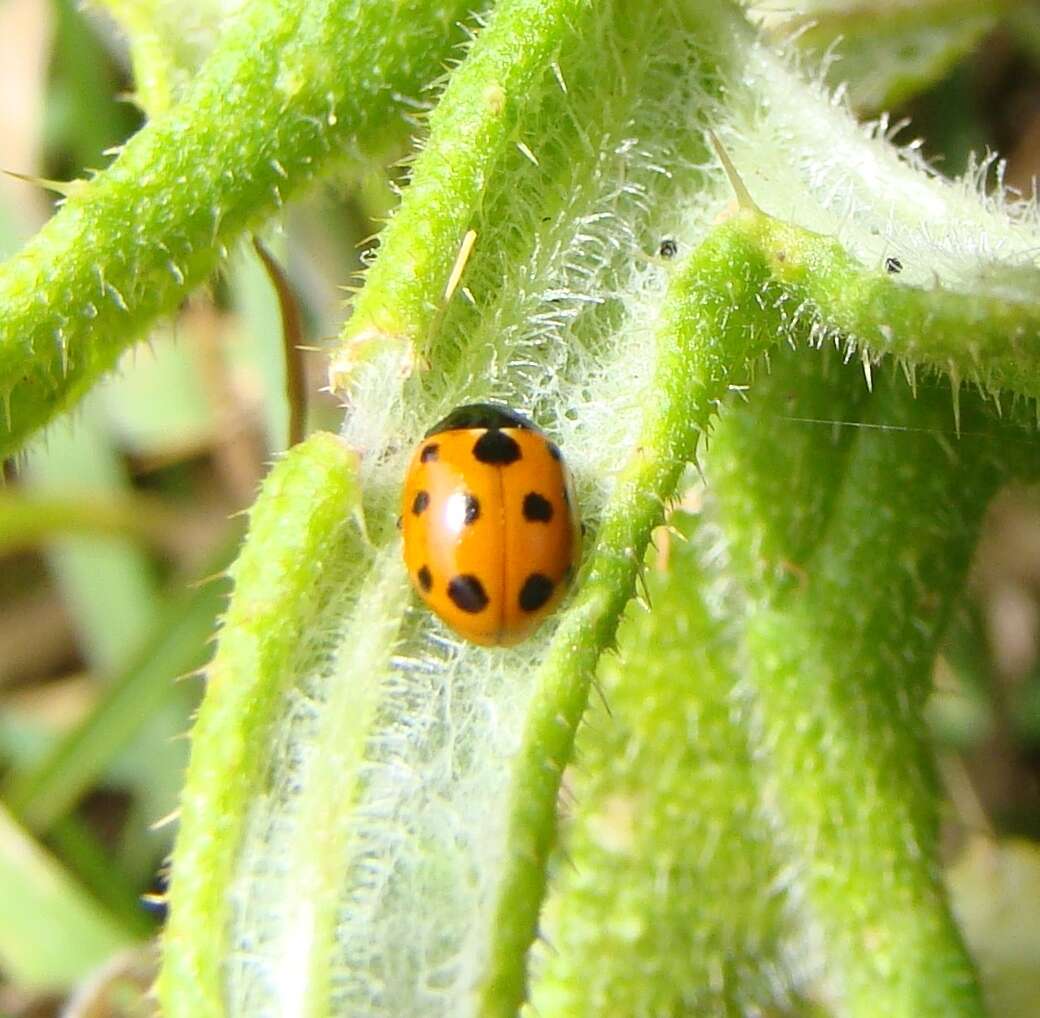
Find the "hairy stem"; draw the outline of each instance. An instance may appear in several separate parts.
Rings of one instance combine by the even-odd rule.
[[[621,612],[630,598],[653,527],[662,521],[665,503],[674,496],[684,468],[695,456],[699,438],[706,432],[730,383],[743,377],[749,361],[766,350],[777,337],[766,321],[734,312],[733,301],[760,291],[767,278],[767,266],[735,224],[720,229],[692,256],[672,281],[659,337],[660,353],[653,384],[659,400],[647,415],[637,449],[622,472],[602,520],[595,547],[583,571],[579,593],[559,627],[536,679],[536,688],[515,767],[509,809],[508,859],[500,886],[488,974],[481,989],[481,1015],[512,1016],[526,997],[526,954],[537,933],[538,914],[545,894],[548,862],[556,833],[556,804],[563,770],[572,758],[575,734],[587,704],[590,683],[602,651],[613,643]]]
[[[169,918],[164,939],[164,964],[158,985],[166,1015],[205,1018],[224,1014],[225,935],[230,912],[234,867],[248,802],[262,791],[266,755],[259,751],[291,678],[303,635],[321,609],[321,595],[328,592],[329,571],[358,552],[359,538],[354,523],[359,505],[355,455],[336,437],[320,432],[293,449],[272,471],[250,516],[249,534],[231,573],[235,587],[223,624],[219,650],[207,672],[207,694],[194,729],[194,747],[181,806],[180,831],[174,856]]]
[[[113,165],[74,190],[62,209],[23,250],[0,269],[0,457],[14,452],[34,431],[77,400],[157,317],[174,309],[188,292],[213,272],[229,245],[277,211],[288,197],[353,146],[374,144],[400,118],[403,97],[416,97],[438,73],[456,35],[455,23],[473,8],[469,0],[411,0],[390,4],[375,0],[262,0],[246,5],[180,104],[160,115],[129,141]]]
[[[873,356],[889,353],[911,364],[948,373],[955,389],[961,381],[973,381],[992,391],[1001,390],[1035,399],[1040,397],[1040,308],[1035,301],[1001,293],[998,286],[988,293],[984,278],[977,292],[954,292],[938,286],[931,288],[901,285],[883,269],[867,271],[833,240],[767,217],[754,220],[754,236],[770,259],[773,274],[789,296],[789,305],[811,314],[814,308],[831,335],[842,334],[853,346],[860,345]]]
[[[488,24],[449,83],[441,102],[430,118],[430,137],[416,161],[412,181],[392,224],[381,243],[379,258],[369,273],[329,369],[333,390],[346,390],[358,359],[390,342],[401,347],[400,355],[415,364],[427,356],[427,343],[441,311],[451,296],[449,281],[458,257],[458,273],[464,271],[466,254],[462,246],[496,165],[514,145],[539,144],[533,134],[525,144],[524,115],[529,115],[546,87],[567,88],[563,78],[553,79],[554,57],[564,38],[581,32],[583,24],[596,12],[590,0],[504,0],[496,6]]]

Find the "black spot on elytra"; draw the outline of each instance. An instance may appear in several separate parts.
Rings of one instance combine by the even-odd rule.
[[[421,588],[425,592],[429,592],[432,587],[432,576],[428,567],[424,565],[417,571],[417,579]]]
[[[666,238],[661,241],[658,252],[661,257],[668,258],[672,258],[678,253],[678,246],[675,240],[670,238]]]
[[[415,495],[412,506],[412,511],[414,515],[419,516],[428,507],[430,499],[428,492],[424,490],[420,490]]]
[[[465,494],[465,501],[464,524],[471,525],[480,517],[480,504],[478,499],[474,496],[470,494]]]
[[[451,579],[447,588],[448,595],[457,607],[461,610],[469,613],[476,614],[482,611],[487,607],[489,600],[482,584],[478,578],[470,574],[462,574]]]
[[[553,508],[550,502],[541,495],[535,492],[531,492],[524,496],[522,512],[526,521],[547,523],[553,518]]]
[[[546,604],[553,592],[553,582],[544,574],[532,573],[526,579],[520,591],[518,600],[520,608],[526,612],[534,612]]]
[[[888,257],[885,261],[885,267],[886,271],[892,274],[896,274],[901,272],[903,268],[901,261],[896,257]]]
[[[439,447],[438,443],[430,443],[423,448],[420,454],[420,462],[437,461],[439,453]]]
[[[548,440],[547,444],[547,448],[550,455],[554,460],[559,461],[562,459],[559,447],[554,443]]]
[[[473,454],[478,461],[486,464],[504,466],[515,462],[521,458],[521,450],[519,444],[510,436],[501,431],[493,429],[485,432],[475,443],[473,449]]]

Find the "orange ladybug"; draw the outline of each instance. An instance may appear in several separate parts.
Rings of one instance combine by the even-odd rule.
[[[493,404],[461,405],[429,431],[414,453],[404,483],[401,510],[405,562],[415,590],[430,609],[462,636],[481,645],[512,645],[525,639],[557,605],[568,587],[580,550],[581,532],[571,476],[558,447],[529,420],[509,408]]]

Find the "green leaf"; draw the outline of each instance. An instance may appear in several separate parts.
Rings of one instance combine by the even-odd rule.
[[[990,1014],[1004,1018],[1030,1018],[1040,1006],[1040,937],[1036,922],[1036,903],[1040,898],[1040,854],[1035,843],[1018,840],[1009,840],[995,843],[981,837],[973,839],[949,874],[954,906],[963,924],[966,937],[978,961]]]
[[[158,592],[151,562],[139,547],[124,537],[57,536],[48,549],[48,560],[78,631],[88,664],[104,676],[120,669],[148,631],[158,606]],[[112,445],[103,416],[95,399],[91,401],[74,432],[67,424],[55,431],[45,450],[35,452],[27,469],[32,491],[48,497],[80,497],[86,501],[96,494],[103,502],[129,487],[125,469]]]
[[[197,334],[211,323],[203,322],[196,331],[195,320],[188,318],[170,327],[159,326],[151,334],[146,348],[134,347],[122,355],[114,372],[99,384],[97,398],[102,405],[113,437],[129,454],[160,462],[203,447],[215,439],[221,424],[212,389],[207,389],[207,368],[203,343]]]
[[[36,495],[0,491],[0,552],[6,553],[35,545],[57,535],[98,535],[132,537],[160,545],[168,539],[168,529],[173,519],[172,512],[159,501],[144,497],[103,495],[96,497],[89,495]]]
[[[597,677],[603,704],[595,696],[576,741],[576,756],[564,801],[561,855],[542,922],[548,947],[533,956],[532,1008],[542,1016],[667,1014],[742,1015],[766,1010],[789,993],[793,979],[782,953],[786,929],[782,863],[760,803],[744,714],[747,706],[728,622],[714,598],[711,575],[701,569],[694,519],[677,512],[667,531],[659,531],[659,548],[647,570],[647,605],[632,605],[620,629],[618,657],[604,657]]]
[[[152,633],[121,675],[115,678],[84,720],[58,742],[31,769],[14,770],[5,780],[4,793],[8,805],[36,831],[44,831],[74,805],[80,796],[101,779],[123,748],[148,720],[178,693],[175,682],[193,669],[201,667],[209,653],[208,645],[225,595],[219,584],[209,581],[157,612]]]
[[[797,873],[795,892],[824,961],[829,991],[848,1015],[981,1015],[982,1009],[974,974],[949,915],[936,865],[938,829],[935,786],[922,716],[937,642],[963,578],[986,501],[1003,475],[1001,437],[950,446],[944,427],[949,415],[949,391],[923,386],[915,400],[904,380],[879,379],[862,422],[907,428],[896,441],[886,427],[861,429],[852,445],[816,548],[794,562],[801,582],[780,586],[749,606],[746,638],[756,737],[768,802],[778,822],[778,841]],[[760,547],[755,530],[726,524],[726,490],[720,486],[721,517],[732,545]],[[973,434],[986,428],[986,419],[974,401],[964,409]],[[741,458],[742,471],[775,471],[775,460],[756,461],[752,453]],[[786,509],[762,502],[760,529],[774,529],[768,519]]]
[[[998,26],[1004,13],[1015,6],[1013,0],[886,0],[880,2],[852,2],[841,4],[801,3],[794,16],[780,16],[777,31],[796,33],[799,47],[818,58],[827,55],[827,77],[832,85],[843,85],[853,108],[868,114],[899,105],[929,85],[936,83],[988,33]]]
[[[777,840],[805,971],[826,970],[830,994],[852,1014],[931,1014],[946,999],[955,1013],[977,1014],[978,991],[940,886],[921,709],[929,660],[989,485],[1015,465],[1000,433],[997,456],[956,445],[956,430],[996,434],[960,382],[1036,397],[1036,210],[982,197],[975,177],[954,185],[929,175],[876,131],[864,133],[821,88],[804,85],[729,4],[503,0],[451,79],[397,215],[391,220],[334,355],[333,382],[350,403],[343,436],[361,454],[358,477],[370,544],[328,530],[337,470],[291,471],[321,447],[308,444],[261,499],[199,725],[177,850],[163,992],[170,1014],[514,1015],[526,1000],[527,961],[551,878],[559,792],[596,670],[633,592],[648,541],[696,454],[710,475],[715,452],[702,442],[733,389],[752,391],[753,359],[785,342],[802,348],[835,341],[877,387],[878,396],[822,391],[802,415],[877,425],[826,447],[825,430],[785,455],[757,456],[732,527],[755,529],[728,561],[704,564],[721,588],[743,591],[729,616],[743,677],[760,693],[748,742],[776,762],[776,777],[760,779]],[[453,405],[485,397],[522,407],[560,444],[573,467],[590,538],[573,597],[534,639],[508,651],[473,648],[412,607],[394,525],[404,464],[424,429]],[[731,190],[705,144],[708,125],[722,134],[748,186],[735,215],[727,210]],[[921,372],[921,407],[880,376],[885,353]],[[879,444],[887,419],[907,429],[908,447]],[[795,384],[826,390],[823,356]],[[784,500],[784,464],[794,464],[798,493]],[[798,587],[808,563],[821,571],[820,589]],[[858,837],[826,823],[829,801]],[[893,859],[891,883],[877,889],[877,865]],[[924,383],[935,370],[952,377],[951,390]],[[856,607],[850,640],[842,638],[846,603]],[[763,400],[770,429],[783,398]],[[811,784],[800,780],[800,759],[812,761]],[[770,513],[752,504],[761,492],[773,500]]]
[[[121,949],[132,944],[132,937],[107,915],[43,849],[0,806],[0,963],[8,976],[27,987],[57,990],[65,989]]]

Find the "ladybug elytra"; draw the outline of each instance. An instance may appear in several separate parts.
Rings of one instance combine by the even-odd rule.
[[[443,621],[466,638],[481,645],[512,645],[525,639],[557,605],[566,591],[580,551],[581,531],[570,473],[557,446],[529,420],[506,407],[493,404],[462,405],[429,430],[415,451],[405,479],[401,508],[405,563],[417,594]]]

